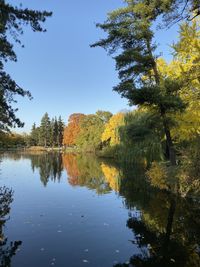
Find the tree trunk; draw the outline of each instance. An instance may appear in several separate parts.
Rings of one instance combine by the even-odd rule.
[[[165,110],[162,109],[162,107],[160,108],[161,116],[163,121],[163,125],[166,138],[166,141],[169,153],[169,157],[171,165],[175,166],[176,164],[176,154],[174,148],[170,130],[168,123],[166,119]],[[159,72],[157,66],[157,64],[152,53],[151,45],[150,44],[150,40],[147,39],[147,43],[146,41],[148,52],[152,59],[153,73],[154,73],[155,81],[158,86],[160,85],[160,77]]]
[[[171,137],[171,133],[167,122],[166,119],[165,113],[162,111],[161,110],[161,114],[163,122],[164,131],[165,133],[167,146],[169,154],[169,159],[172,166],[175,166],[176,164],[176,155],[175,150],[173,144],[172,138]]]

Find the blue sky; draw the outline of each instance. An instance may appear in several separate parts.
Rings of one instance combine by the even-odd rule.
[[[35,9],[53,11],[53,16],[46,21],[45,25],[47,33],[34,33],[26,27],[22,40],[25,46],[24,50],[16,44],[15,48],[18,58],[18,63],[7,63],[6,69],[21,87],[31,91],[34,100],[30,101],[26,98],[17,98],[19,110],[17,114],[25,124],[25,128],[14,131],[28,132],[34,122],[39,123],[42,116],[46,111],[52,117],[61,115],[66,124],[69,115],[76,112],[86,113],[84,114],[94,113],[98,110],[108,110],[115,113],[123,109],[131,108],[127,104],[127,100],[120,97],[117,93],[112,91],[113,86],[118,83],[117,73],[115,70],[114,60],[106,54],[104,50],[100,48],[90,48],[89,45],[105,35],[101,31],[95,27],[95,23],[104,21],[108,12],[121,6],[122,0],[67,0],[63,1],[47,0],[33,0],[29,1],[21,0],[9,0],[8,2],[16,5],[22,2],[23,6]],[[168,60],[170,59],[170,51],[169,46],[177,37],[177,28],[175,27],[167,31],[163,30],[156,33],[156,39],[160,45],[159,50],[163,52],[163,56]]]

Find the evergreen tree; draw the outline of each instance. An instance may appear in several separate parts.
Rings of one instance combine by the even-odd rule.
[[[41,120],[40,131],[40,143],[41,145],[46,147],[50,145],[51,128],[51,126],[50,119],[48,113],[45,113]]]
[[[156,46],[153,40],[154,34],[152,30],[153,19],[151,6],[148,1],[143,0],[135,2],[135,1],[126,0],[127,6],[114,11],[109,14],[107,21],[103,24],[97,24],[97,27],[99,27],[109,34],[107,37],[92,45],[92,47],[100,46],[107,50],[111,54],[115,54],[116,68],[119,74],[120,82],[114,89],[124,97],[128,98],[131,105],[137,105],[147,107],[161,117],[171,164],[176,166],[176,158],[174,146],[171,135],[171,131],[172,125],[171,121],[172,117],[171,115],[178,111],[183,111],[185,106],[178,94],[182,85],[180,79],[166,76],[162,76],[158,69],[157,62],[158,57],[155,53]]]
[[[52,148],[55,144],[54,139],[54,126],[55,122],[54,117],[52,120],[51,118],[50,127],[50,145]]]
[[[58,126],[58,122],[56,117],[55,116],[54,125],[53,138],[54,146],[59,146],[59,137]]]
[[[156,19],[157,17],[161,17],[163,22],[164,22],[164,26],[170,27],[171,26],[175,23],[176,23],[183,20],[191,21],[193,20],[200,15],[200,1],[198,0],[151,0],[153,1],[146,0],[142,0],[144,1],[138,1],[139,4],[144,3],[148,9],[151,14],[151,19]],[[128,2],[132,2],[134,1],[130,1]]]
[[[38,134],[38,130],[35,123],[34,123],[31,130],[30,137],[30,145],[31,145],[35,146],[38,145],[39,138]]]
[[[64,125],[63,121],[62,120],[61,116],[59,116],[57,124],[57,144],[60,148],[62,145],[63,141]]]
[[[13,37],[13,40],[18,43],[21,44],[19,37],[23,32],[23,25],[29,25],[34,32],[42,32],[46,31],[42,28],[41,23],[45,22],[46,18],[52,15],[52,13],[44,11],[42,12],[25,8],[13,6],[5,1],[6,0],[1,0],[0,3],[0,130],[4,131],[9,129],[9,127],[16,126],[21,127],[24,125],[16,115],[17,109],[12,107],[12,102],[15,102],[14,98],[16,94],[22,96],[27,96],[31,98],[30,92],[20,87],[4,70],[4,62],[9,60],[17,62],[17,56],[13,48],[13,44],[11,42],[12,39],[9,37]]]

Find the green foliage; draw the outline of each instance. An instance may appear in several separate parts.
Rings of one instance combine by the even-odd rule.
[[[179,169],[178,178],[179,176],[179,190],[180,194],[184,197],[188,196],[192,196],[194,197],[195,195],[199,196],[200,188],[200,137],[198,136],[191,141],[193,142],[187,143],[186,147],[182,147],[181,152],[182,159],[181,162]]]
[[[103,24],[97,24],[97,26],[104,30],[107,34],[107,38],[101,40],[93,45],[93,47],[98,46],[102,47],[107,50],[111,54],[115,54],[116,69],[118,71],[120,82],[114,89],[116,91],[123,97],[127,98],[131,105],[138,105],[144,107],[149,107],[155,111],[162,119],[163,126],[162,127],[165,133],[166,142],[169,152],[169,158],[172,165],[176,165],[175,151],[173,147],[173,142],[171,136],[171,128],[168,119],[172,112],[183,112],[186,106],[185,104],[178,94],[182,86],[182,80],[177,77],[174,78],[163,76],[158,72],[157,59],[158,57],[155,52],[156,46],[153,39],[154,35],[152,28],[153,22],[156,18],[156,15],[149,1],[142,0],[144,1],[124,1],[128,4],[124,7],[112,12],[108,16],[107,21]]]
[[[102,123],[107,123],[110,119],[112,117],[112,113],[108,111],[103,111],[99,110],[96,112],[96,116],[97,116],[104,122]]]
[[[62,116],[59,116],[57,124],[57,138],[55,133],[55,140],[57,140],[57,144],[60,148],[62,146],[63,138],[64,127],[64,123],[61,117]]]
[[[131,163],[136,162],[143,162],[143,164],[148,165],[155,160],[162,160],[165,154],[163,142],[164,136],[164,132],[162,126],[162,122],[159,116],[154,112],[148,112],[140,109],[124,114],[123,117],[123,122],[118,128],[118,133],[120,142],[112,145],[112,147],[108,142],[98,154],[98,155],[102,157],[114,158],[121,162],[127,162]],[[105,130],[102,136],[105,137]]]
[[[99,111],[95,114],[91,114],[84,117],[81,123],[80,128],[80,132],[77,137],[76,140],[76,145],[82,150],[90,152],[94,152],[99,149],[100,149],[102,145],[101,138],[104,130],[105,124],[108,120],[111,115],[111,113],[105,112],[99,112]]]
[[[46,147],[50,145],[50,140],[51,128],[50,119],[48,115],[48,113],[45,113],[41,120],[40,131],[40,145],[44,146]]]
[[[38,126],[37,128],[35,122],[32,127],[31,132],[29,138],[29,145],[32,146],[37,146],[35,145],[39,144],[40,132]]]
[[[63,138],[64,124],[62,120],[61,116],[59,116],[58,121],[56,117],[52,119],[50,119],[48,113],[45,113],[41,120],[40,126],[38,128],[35,123],[33,124],[31,132],[29,136],[28,135],[28,140],[27,145],[30,146],[39,146],[50,147],[48,146],[55,147],[61,147],[62,145]]]
[[[62,155],[59,153],[49,153],[51,154],[46,153],[42,153],[38,155],[37,154],[29,155],[29,156],[31,159],[31,163],[33,171],[36,171],[34,170],[38,169],[40,175],[40,179],[43,185],[46,186],[50,180],[52,181],[56,181],[56,180],[60,181],[61,176],[63,168],[62,159]]]
[[[28,137],[24,134],[9,133],[1,132],[0,135],[0,148],[4,149],[15,148],[20,148],[25,147],[27,142],[28,142]]]

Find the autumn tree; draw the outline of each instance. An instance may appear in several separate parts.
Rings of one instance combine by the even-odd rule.
[[[23,33],[23,25],[29,25],[34,32],[45,32],[45,29],[43,29],[42,25],[45,21],[47,17],[51,16],[52,12],[32,10],[31,9],[14,6],[8,3],[4,0],[1,0],[0,3],[0,130],[7,130],[11,127],[16,126],[21,127],[24,125],[16,115],[17,109],[13,108],[12,103],[17,101],[13,98],[18,95],[21,96],[27,96],[31,99],[31,93],[18,85],[4,69],[4,63],[8,61],[17,61],[17,56],[14,50],[14,46],[11,40],[21,45],[20,37]]]
[[[200,81],[199,77],[200,67],[200,20],[193,20],[193,23],[183,23],[180,27],[179,34],[179,38],[177,42],[172,46],[174,53],[174,59],[169,65],[167,69],[168,73],[172,76],[183,77],[184,81],[184,85],[180,93],[180,97],[188,104],[184,113],[176,114],[177,127],[175,127],[172,133],[178,141],[191,140],[200,135]]]
[[[85,116],[82,121],[80,127],[80,131],[78,135],[77,134],[76,142],[77,146],[82,150],[90,151],[93,152],[101,148],[101,137],[104,130],[105,123],[104,122],[97,114],[92,114]]]
[[[114,54],[116,65],[119,75],[120,83],[113,89],[129,100],[130,105],[137,105],[141,107],[147,107],[156,113],[159,114],[162,119],[163,128],[165,133],[166,142],[169,153],[169,159],[172,165],[176,165],[176,155],[171,133],[172,126],[171,121],[171,114],[185,110],[185,105],[179,95],[179,91],[181,90],[182,84],[180,79],[171,77],[162,77],[159,72],[157,64],[158,55],[156,53],[156,45],[153,38],[154,34],[152,27],[154,20],[157,17],[153,14],[155,9],[152,10],[150,2],[143,0],[135,2],[136,1],[126,1],[126,6],[118,9],[110,13],[109,14],[106,22],[102,24],[98,24],[96,25],[107,33],[107,38],[101,40],[92,45],[92,47],[99,46],[107,50],[110,54]]]
[[[80,131],[80,126],[82,121],[85,116],[84,114],[79,113],[75,113],[71,115],[70,116],[68,120],[68,125],[65,127],[64,132],[63,140],[63,144],[67,146],[72,146],[76,145],[76,139]]]
[[[120,142],[119,132],[118,131],[119,127],[123,125],[124,115],[123,113],[118,113],[114,115],[110,118],[110,119],[105,126],[105,128],[101,138],[102,142],[105,142],[112,146],[115,145],[119,144]]]
[[[104,122],[102,123],[107,123],[112,116],[113,114],[111,112],[107,111],[98,110],[96,113],[96,115]]]

